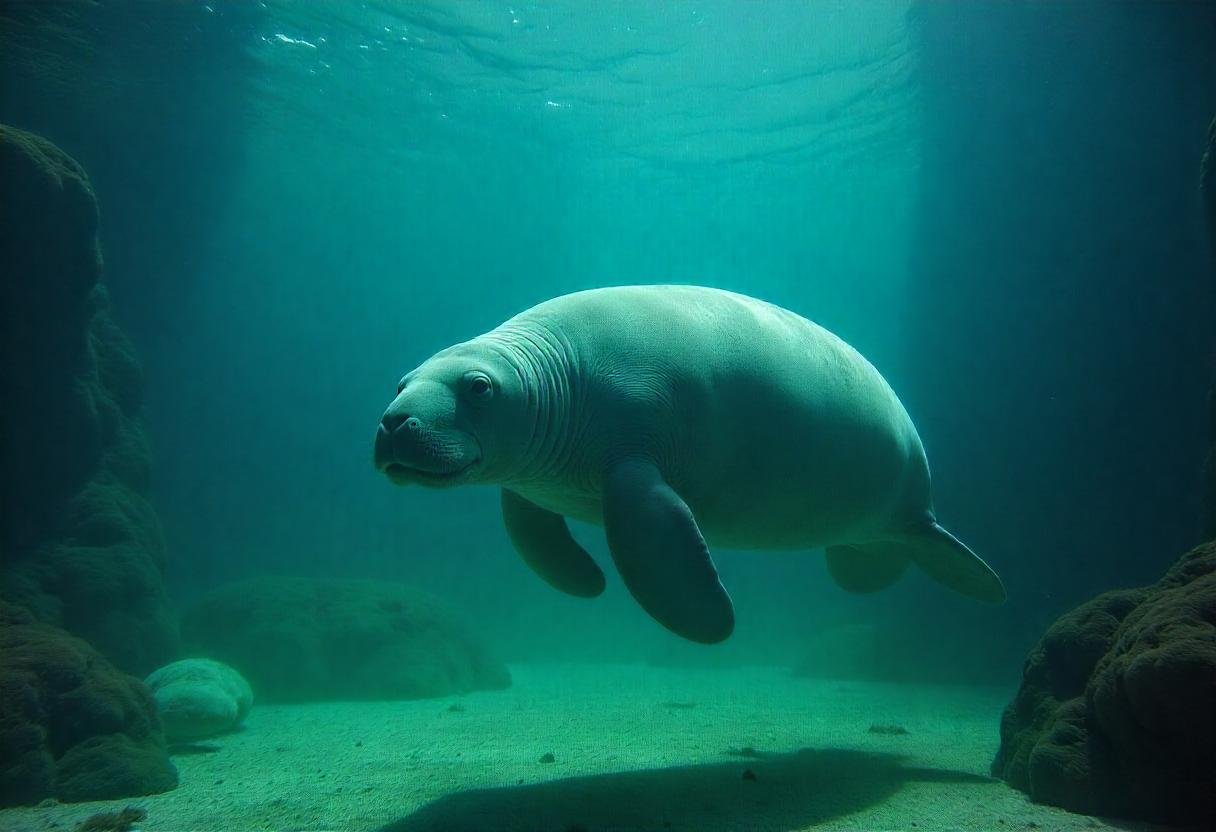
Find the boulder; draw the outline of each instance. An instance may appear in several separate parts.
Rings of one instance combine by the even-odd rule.
[[[0,596],[27,608],[40,620],[84,638],[122,669],[142,675],[172,657],[178,646],[177,622],[163,585],[165,553],[158,519],[148,500],[150,453],[139,415],[142,387],[140,367],[130,343],[108,313],[97,232],[98,207],[86,174],[70,156],[38,136],[0,125],[0,260],[6,267],[0,286],[0,392],[5,404],[5,424],[0,436],[0,487],[6,501],[0,531]]]
[[[186,611],[182,620],[183,641],[191,653],[210,656],[230,664],[247,677],[260,699],[268,701],[355,699],[412,699],[507,687],[511,682],[508,670],[458,617],[436,600],[400,584],[375,581],[264,577],[223,586]]]
[[[200,657],[174,662],[153,672],[145,681],[155,700],[168,740],[172,742],[196,740],[232,731],[241,723],[252,705],[253,695],[248,683],[235,669],[216,661]]]
[[[1000,748],[993,764],[992,773],[1041,802],[1080,812],[1188,825],[1216,817],[1216,544],[1216,540],[1190,551],[1151,588],[1107,592],[1059,618],[1026,659],[1021,687],[1002,717]]]
[[[122,673],[85,642],[53,626],[40,623],[25,609],[0,601],[0,806],[35,804],[50,797],[66,802],[117,799],[163,792],[177,785],[177,773],[168,756],[154,701],[141,681]]]

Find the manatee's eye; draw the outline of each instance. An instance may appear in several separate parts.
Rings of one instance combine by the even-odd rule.
[[[397,394],[400,395],[406,385],[404,378],[397,384]]]
[[[475,401],[482,402],[487,401],[493,396],[493,384],[489,377],[482,373],[474,372],[465,376],[464,380],[465,388],[469,397]]]

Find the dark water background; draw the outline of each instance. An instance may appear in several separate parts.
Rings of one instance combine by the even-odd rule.
[[[436,592],[474,617],[507,658],[795,663],[824,628],[860,623],[903,634],[912,655],[903,673],[937,679],[1013,682],[1025,651],[1053,617],[1103,589],[1149,583],[1198,538],[1206,392],[1212,380],[1216,288],[1196,188],[1206,126],[1216,110],[1216,12],[1206,3],[561,3],[0,2],[0,121],[46,135],[89,170],[102,208],[101,239],[114,309],[146,364],[146,414],[157,454],[155,497],[170,542],[170,589],[181,606],[228,579],[268,573],[396,579]],[[509,550],[492,489],[434,492],[391,488],[370,466],[372,430],[400,375],[439,348],[475,335],[531,304],[567,291],[625,282],[699,282],[753,294],[792,308],[834,330],[871,358],[903,397],[929,449],[940,518],[1002,573],[1011,601],[995,611],[953,598],[915,574],[878,597],[849,598],[831,584],[818,554],[716,553],[740,621],[732,642],[712,650],[679,643],[639,611],[612,575],[607,595],[590,603],[556,595]],[[598,529],[579,529],[595,556],[606,554]]]

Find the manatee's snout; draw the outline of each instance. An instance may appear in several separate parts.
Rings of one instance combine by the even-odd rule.
[[[425,449],[423,440],[424,428],[422,421],[419,417],[406,412],[395,403],[384,412],[377,429],[374,447],[374,464],[380,470],[390,474],[393,466],[408,467],[415,464],[418,459],[425,457]]]
[[[383,431],[390,435],[394,434],[399,428],[404,428],[411,433],[417,433],[421,428],[421,421],[418,417],[409,415],[403,413],[395,412],[390,408],[382,418],[380,426]]]
[[[422,432],[422,423],[418,417],[394,411],[391,407],[383,416],[377,428],[374,450],[374,462],[377,468],[383,471],[393,464],[406,462],[410,457],[409,444]]]
[[[463,432],[454,428],[436,414],[430,417],[413,409],[399,396],[384,413],[376,431],[373,456],[375,467],[397,483],[417,482],[424,484],[436,484],[442,481],[453,481],[466,472],[479,460],[480,455],[474,439]]]

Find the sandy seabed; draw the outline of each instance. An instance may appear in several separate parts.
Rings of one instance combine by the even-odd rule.
[[[178,749],[179,787],[169,793],[131,800],[0,810],[0,829],[68,832],[91,814],[135,805],[148,813],[137,829],[239,832],[243,830],[552,830],[559,832],[606,830],[917,830],[1137,830],[1148,825],[1117,824],[1030,803],[1024,795],[988,777],[1001,710],[1012,692],[1004,689],[868,683],[793,678],[783,669],[699,670],[643,666],[529,665],[513,667],[514,685],[505,691],[426,701],[255,706],[241,731]],[[901,725],[908,734],[870,733],[871,725]]]

